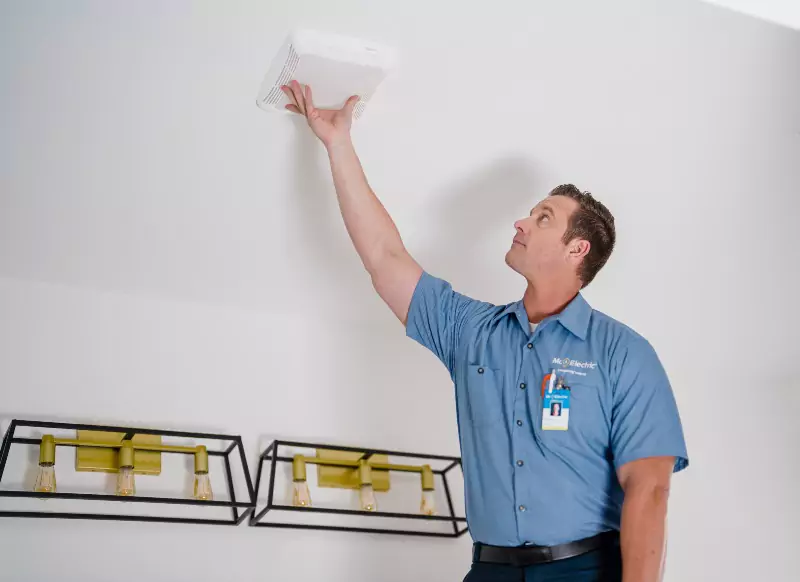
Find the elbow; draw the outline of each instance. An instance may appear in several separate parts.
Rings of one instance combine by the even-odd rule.
[[[388,265],[396,262],[402,255],[408,253],[401,242],[399,245],[378,245],[369,252],[364,254],[361,258],[365,268],[374,282],[380,278],[380,274],[386,271]]]
[[[624,489],[624,500],[636,500],[650,506],[666,506],[668,502],[670,490],[669,484],[662,483],[655,481],[646,481],[642,482],[637,482],[629,483]]]

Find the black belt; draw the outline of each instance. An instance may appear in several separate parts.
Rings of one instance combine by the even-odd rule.
[[[474,544],[473,555],[473,562],[499,564],[523,567],[570,558],[596,550],[619,545],[619,532],[611,530],[585,539],[553,546],[534,546],[505,547],[486,545],[478,542]]]

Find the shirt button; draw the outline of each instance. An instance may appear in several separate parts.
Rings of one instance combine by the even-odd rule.
[[[526,347],[529,349],[532,349],[533,345],[532,343],[528,343]]]
[[[523,424],[524,423],[520,420],[517,420],[516,422],[517,426],[522,426]]]
[[[477,371],[479,374],[483,374],[484,372],[484,368],[480,367]]]
[[[521,512],[525,512],[527,508],[523,505],[520,505],[519,507],[519,511]]]
[[[524,390],[526,388],[526,384],[525,383],[521,383],[520,385],[520,389]]]
[[[516,462],[517,466],[522,467],[524,465],[524,461],[520,460],[519,460]]]

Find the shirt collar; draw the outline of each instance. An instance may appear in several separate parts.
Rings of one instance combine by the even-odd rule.
[[[591,307],[579,292],[574,299],[559,313],[545,319],[541,323],[547,322],[551,320],[556,320],[569,331],[582,340],[586,338],[589,323],[592,311]],[[523,301],[521,300],[514,303],[510,304],[503,310],[502,315],[513,314],[526,332],[530,332],[530,326],[527,314],[525,310]]]

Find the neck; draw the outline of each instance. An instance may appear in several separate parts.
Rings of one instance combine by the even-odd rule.
[[[538,284],[528,280],[528,284],[523,298],[523,302],[529,321],[533,323],[538,323],[550,316],[559,313],[573,300],[580,290],[580,285],[571,284],[567,285],[551,284]]]

